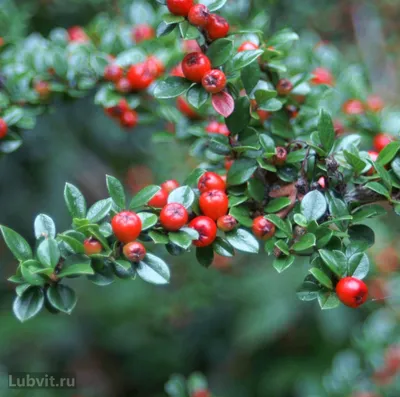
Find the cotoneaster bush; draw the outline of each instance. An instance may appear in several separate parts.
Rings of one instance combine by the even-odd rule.
[[[166,130],[153,135],[155,141],[175,138],[190,143],[190,152],[200,163],[181,184],[172,179],[159,186],[149,185],[128,201],[121,183],[112,176],[105,177],[110,196],[89,206],[77,187],[67,183],[64,192],[65,201],[71,216],[71,228],[58,233],[54,221],[47,215],[38,215],[34,222],[35,246],[31,247],[23,237],[5,226],[0,226],[4,239],[19,263],[16,274],[8,279],[17,285],[14,312],[21,321],[31,318],[44,307],[50,311],[71,313],[78,300],[73,289],[64,280],[84,276],[97,285],[108,285],[114,278],[133,279],[137,277],[154,284],[168,284],[171,272],[164,260],[152,253],[155,245],[164,246],[170,255],[179,255],[195,249],[198,262],[207,268],[216,254],[231,257],[238,251],[251,254],[263,251],[274,256],[273,267],[282,273],[295,263],[296,256],[308,256],[310,265],[298,292],[299,298],[305,301],[317,300],[322,309],[332,309],[343,303],[355,309],[368,299],[368,288],[363,280],[369,272],[369,259],[365,251],[374,244],[374,231],[362,222],[390,210],[400,213],[400,141],[382,129],[390,113],[384,113],[382,99],[369,93],[360,69],[349,68],[342,74],[343,62],[334,49],[324,45],[295,44],[300,37],[289,28],[265,35],[256,19],[252,28],[233,26],[220,13],[226,1],[220,0],[201,5],[188,0],[160,0],[158,9],[145,8],[159,24],[132,26],[103,15],[97,17],[87,28],[54,29],[47,39],[34,34],[22,41],[8,42],[6,37],[1,48],[0,151],[5,156],[22,145],[23,131],[33,127],[37,117],[57,100],[85,96],[95,90],[95,103],[127,130],[139,124],[164,124]]]

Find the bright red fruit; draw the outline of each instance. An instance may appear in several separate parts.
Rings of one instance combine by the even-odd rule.
[[[168,9],[172,14],[182,16],[188,16],[189,12],[193,5],[193,0],[167,0],[166,4]]]
[[[140,24],[136,26],[135,26],[132,31],[132,36],[133,40],[137,43],[139,43],[146,40],[149,40],[155,37],[155,32],[154,30],[150,25],[146,24]]]
[[[317,182],[322,189],[325,189],[326,185],[326,178],[323,176],[321,176],[318,180]]]
[[[151,56],[147,58],[146,63],[149,70],[152,75],[156,78],[157,78],[163,74],[165,70],[164,63],[163,65],[162,61],[155,56]]]
[[[226,171],[230,171],[229,170],[232,166],[234,162],[234,160],[229,158],[226,158],[224,164],[224,168],[225,166]]]
[[[206,5],[201,4],[197,4],[192,7],[191,8],[188,15],[188,19],[190,23],[196,26],[202,27],[206,26],[208,21],[209,15],[210,14],[208,9]]]
[[[256,50],[260,47],[254,43],[250,41],[245,41],[239,46],[238,51],[239,52],[247,51],[252,50]]]
[[[321,67],[316,67],[318,68],[315,68],[312,74],[312,76],[311,83],[315,85],[320,85],[324,84],[326,85],[333,86],[334,84],[334,80],[333,76],[329,70],[325,68]]]
[[[107,108],[105,108],[105,111],[110,117],[119,118],[121,117],[123,113],[129,110],[129,106],[128,102],[124,99],[121,99],[117,105]]]
[[[278,94],[283,96],[287,95],[292,91],[293,87],[293,85],[290,80],[286,79],[280,79],[278,82],[276,87]]]
[[[206,127],[206,132],[211,133],[215,133],[215,134],[219,133],[220,127],[220,123],[216,121],[210,121],[208,125]]]
[[[47,98],[49,96],[50,92],[50,86],[48,82],[43,81],[39,81],[35,83],[34,88],[38,95],[43,99]]]
[[[162,210],[160,214],[160,223],[166,230],[171,231],[176,231],[182,228],[188,221],[188,213],[185,207],[178,203],[168,203]]]
[[[129,261],[137,263],[143,260],[146,254],[146,250],[144,246],[139,242],[130,242],[123,247],[123,253],[124,255]]]
[[[179,111],[190,119],[198,119],[201,117],[200,116],[188,103],[183,97],[178,97],[177,100],[177,107]]]
[[[218,228],[223,231],[226,232],[233,230],[237,225],[238,223],[236,219],[231,215],[225,215],[219,218],[218,217],[217,224]]]
[[[111,223],[113,232],[118,240],[124,243],[128,243],[136,240],[140,233],[142,228],[142,224],[141,220],[138,215],[134,212],[130,211],[122,211],[113,217]]]
[[[193,397],[211,397],[211,396],[210,392],[206,389],[199,389],[201,390],[197,390],[190,396]]]
[[[200,195],[199,204],[201,210],[203,214],[215,221],[219,218],[227,213],[228,209],[228,198],[224,191],[220,190],[210,190],[205,192]]]
[[[192,52],[194,53],[187,54],[184,58],[182,62],[182,70],[184,75],[187,79],[197,83],[201,82],[204,75],[211,70],[211,63],[208,57],[202,53],[198,52]]]
[[[167,191],[163,189],[160,189],[155,195],[147,204],[152,207],[158,208],[162,208],[163,207],[167,204],[168,196],[169,195]]]
[[[215,222],[210,218],[206,216],[198,216],[191,221],[188,226],[196,230],[199,234],[199,239],[194,241],[193,240],[193,244],[198,247],[203,247],[211,245],[214,241],[216,237],[217,233],[217,228]]]
[[[212,190],[220,190],[225,191],[226,187],[226,183],[222,180],[221,176],[213,172],[208,171],[203,174],[199,179],[198,184],[198,188],[201,193],[203,193]]]
[[[136,111],[132,110],[126,110],[121,116],[120,120],[120,124],[124,127],[129,128],[133,128],[137,125],[138,121],[138,115]]]
[[[202,79],[202,84],[205,90],[210,93],[214,94],[220,92],[225,88],[226,84],[226,78],[225,73],[218,69],[213,69],[205,74]]]
[[[8,126],[6,122],[1,118],[0,119],[0,139],[4,138],[7,134],[8,130]]]
[[[378,95],[371,95],[367,97],[367,99],[366,104],[368,109],[372,112],[377,112],[381,111],[384,107],[384,103],[382,98]]]
[[[181,77],[185,77],[184,73],[183,75],[182,65],[183,64],[179,63],[171,69],[170,74],[172,76]]]
[[[260,217],[256,217],[253,221],[252,229],[255,236],[263,240],[267,240],[274,236],[275,232],[275,225],[268,220],[263,217],[265,216],[258,216]]]
[[[87,35],[83,29],[79,26],[74,26],[68,29],[69,42],[75,42],[84,43],[88,41],[89,41],[89,39]]]
[[[394,137],[388,134],[384,133],[380,133],[376,135],[373,140],[373,144],[376,150],[379,152],[390,143],[394,141]]]
[[[109,81],[116,82],[122,78],[123,76],[123,69],[118,65],[114,64],[110,64],[105,67],[104,76],[105,80]]]
[[[132,90],[137,91],[143,90],[149,87],[153,81],[154,77],[151,71],[146,63],[139,63],[141,64],[132,65],[129,69],[127,73],[127,78],[131,84]]]
[[[333,123],[334,128],[335,136],[339,136],[343,134],[345,131],[344,125],[339,121],[338,120],[334,120]]]
[[[341,302],[350,307],[356,308],[363,304],[366,300],[368,295],[368,288],[366,284],[362,281],[353,277],[345,277],[339,281],[336,287],[336,292]]]
[[[123,93],[128,93],[132,90],[132,86],[130,82],[127,78],[123,77],[122,77],[115,83],[115,87],[118,92]]]
[[[210,14],[206,28],[208,36],[211,40],[215,40],[217,39],[226,37],[229,31],[229,24],[225,18],[216,14]]]
[[[368,151],[368,154],[372,161],[375,162],[377,159],[379,155],[377,152],[373,151]],[[372,167],[368,170],[367,175],[372,176],[376,171],[374,167]]]
[[[161,184],[161,188],[167,192],[169,193],[171,192],[180,186],[179,182],[175,180],[168,180]]]
[[[345,114],[350,115],[359,115],[364,113],[365,111],[363,103],[359,100],[355,99],[352,99],[347,101],[342,105],[342,109]]]
[[[84,251],[86,255],[91,256],[89,255],[99,254],[102,250],[103,247],[99,241],[93,238],[87,238],[89,239],[85,239],[83,244],[84,246]]]
[[[182,51],[186,54],[194,52],[200,52],[202,51],[197,41],[198,40],[182,40]]]

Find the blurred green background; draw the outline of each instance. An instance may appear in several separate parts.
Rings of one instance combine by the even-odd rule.
[[[337,352],[348,347],[370,311],[381,306],[380,302],[367,304],[363,310],[355,311],[342,307],[331,312],[321,312],[316,303],[305,303],[297,300],[295,291],[307,270],[307,264],[300,261],[283,275],[278,275],[265,256],[238,256],[234,261],[220,260],[209,270],[202,269],[189,254],[178,258],[162,253],[172,266],[172,283],[166,287],[151,286],[139,280],[126,282],[121,280],[102,288],[83,280],[74,282],[80,300],[72,316],[43,314],[25,324],[20,324],[11,313],[13,287],[5,281],[13,272],[16,264],[0,241],[0,372],[25,371],[64,371],[77,373],[79,390],[72,392],[8,390],[5,383],[0,386],[1,396],[164,397],[163,386],[170,374],[178,372],[187,375],[194,371],[201,371],[207,376],[216,395],[234,397],[315,397],[329,394],[323,380]],[[106,196],[105,174],[111,174],[125,181],[127,190],[133,192],[152,182],[159,183],[171,177],[181,181],[194,162],[188,157],[186,145],[175,143],[152,143],[151,134],[161,126],[138,128],[131,132],[123,131],[88,99],[56,104],[51,113],[41,117],[36,128],[26,133],[24,146],[15,153],[0,159],[0,222],[27,236],[33,236],[32,223],[37,212],[47,213],[55,219],[59,230],[67,229],[69,220],[63,199],[63,188],[66,181],[72,182],[82,190],[90,203]],[[258,14],[272,30],[289,25],[308,36],[317,34],[341,48],[349,60],[363,60],[375,91],[383,94],[386,99],[395,99],[397,80],[396,72],[400,5],[398,1],[349,1],[309,0],[301,1],[231,0],[227,11],[242,19]],[[98,12],[113,13],[113,2],[97,0],[21,0],[13,2],[0,0],[0,7],[6,8],[14,38],[35,31],[47,34],[54,26],[86,25]],[[389,217],[374,222],[378,240],[374,253],[396,241],[400,227]],[[377,322],[396,322],[399,314],[398,300],[393,299],[390,311],[382,313]],[[0,37],[3,22],[0,18]]]

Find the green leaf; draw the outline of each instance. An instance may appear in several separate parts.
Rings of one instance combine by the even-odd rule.
[[[384,166],[377,162],[375,164],[374,162],[374,167],[381,179],[384,185],[391,191],[392,187],[392,181],[391,177],[389,173],[385,168]]]
[[[178,25],[176,24],[167,24],[166,22],[162,21],[158,26],[156,30],[156,34],[157,38],[167,35],[173,31]]]
[[[288,256],[290,255],[288,244],[283,240],[277,240],[275,243],[275,247],[276,247],[284,254]]]
[[[68,209],[73,219],[74,218],[86,218],[86,202],[84,197],[77,187],[69,183],[66,183],[64,191],[64,198]]]
[[[99,222],[100,221],[106,217],[109,213],[111,209],[112,205],[112,201],[109,197],[109,199],[104,199],[97,202],[91,206],[87,214],[87,218],[93,223]]]
[[[337,198],[333,198],[329,200],[329,209],[330,213],[333,218],[341,218],[349,216],[349,211],[346,204],[341,200]],[[343,231],[347,229],[349,222],[344,221],[342,222],[334,222],[337,223],[339,228]]]
[[[58,274],[60,278],[68,276],[93,275],[95,273],[91,266],[91,259],[84,255],[72,255],[66,259],[61,270]]]
[[[297,213],[295,214],[294,215],[294,222],[298,225],[302,227],[307,227],[308,223],[306,218],[301,214]]]
[[[347,271],[347,259],[343,252],[337,250],[331,251],[324,249],[319,249],[319,253],[323,262],[327,265],[330,270],[338,276],[341,277],[345,276]]]
[[[236,249],[243,252],[254,253],[258,253],[259,249],[259,245],[258,242],[252,234],[245,230],[240,228],[233,231],[226,233],[226,238],[229,243]]]
[[[261,73],[260,67],[258,63],[254,62],[244,67],[241,71],[241,79],[244,87],[247,93],[250,94],[257,85],[260,79]]]
[[[109,175],[106,175],[106,180],[108,192],[109,192],[110,196],[116,205],[121,208],[125,208],[126,203],[125,205],[126,199],[124,189],[120,181],[114,177]]]
[[[375,235],[373,230],[369,227],[365,225],[354,225],[350,227],[348,231],[350,240],[351,239],[352,244],[358,242],[356,243],[364,244],[366,248],[372,246],[375,242]]]
[[[292,255],[288,256],[285,256],[280,258],[276,258],[273,262],[273,267],[280,273],[287,269],[288,268],[294,263],[295,257]]]
[[[137,193],[133,198],[129,206],[130,209],[134,209],[145,205],[154,197],[161,188],[161,187],[154,185],[149,185]]]
[[[31,248],[25,239],[20,235],[16,232],[4,226],[0,226],[1,232],[3,236],[5,242],[7,246],[16,258],[20,261],[24,261],[32,258],[32,252]]]
[[[264,199],[265,193],[265,187],[263,183],[259,180],[255,178],[253,178],[248,181],[248,192],[249,196],[255,200],[260,202]]]
[[[354,210],[352,214],[353,218],[352,222],[355,223],[363,221],[363,220],[377,216],[380,216],[386,214],[386,210],[381,206],[376,204],[371,204],[369,205],[365,205]]]
[[[321,269],[313,267],[315,268],[311,268],[309,271],[318,282],[322,285],[329,289],[333,289],[333,284],[329,277],[321,270]]]
[[[387,197],[385,198],[390,198],[390,194],[386,187],[381,184],[382,183],[376,182],[370,182],[366,184],[365,187],[381,195]]]
[[[333,309],[339,306],[340,302],[335,292],[323,292],[321,291],[318,295],[318,301],[320,306],[322,310],[326,310]]]
[[[7,109],[6,109],[2,115],[2,118],[6,124],[10,127],[17,123],[18,123],[19,119],[20,121],[24,115],[24,113],[22,109],[17,107],[11,107]]]
[[[84,252],[84,246],[82,242],[71,236],[70,235],[60,234],[57,238],[64,242],[73,253],[79,254],[83,254]]]
[[[214,12],[220,9],[226,4],[227,0],[214,0],[210,5],[209,3],[208,8],[210,12]]]
[[[192,25],[186,20],[180,23],[179,22],[179,27],[181,35],[184,40],[192,40],[197,39],[200,35],[200,33],[196,26]]]
[[[169,240],[167,236],[166,235],[155,231],[153,230],[148,233],[148,234],[155,244],[161,244],[165,245],[168,244]]]
[[[291,164],[299,163],[303,161],[306,157],[307,151],[306,149],[301,149],[290,152],[287,156],[286,161],[286,163]]]
[[[240,224],[246,227],[251,227],[253,223],[253,221],[251,217],[250,218],[249,210],[247,206],[236,206],[232,208],[231,207],[229,214],[233,216],[239,223]]]
[[[195,195],[192,189],[188,186],[181,186],[171,192],[168,198],[168,203],[178,203],[183,205],[186,209],[190,208],[193,203],[195,199]]]
[[[170,232],[169,234],[169,238],[172,243],[186,250],[187,249],[191,246],[192,242],[192,238],[186,233],[182,231],[177,231],[179,232]]]
[[[42,309],[44,302],[44,294],[42,289],[38,287],[32,287],[24,291],[21,296],[17,296],[13,304],[13,311],[15,315],[19,321],[23,322],[33,317]]]
[[[358,279],[364,279],[368,274],[370,266],[369,259],[366,253],[356,253],[349,258],[348,263],[348,276],[352,276]]]
[[[328,154],[331,150],[335,140],[335,133],[333,123],[330,115],[324,110],[322,110],[320,116],[318,124],[318,132],[320,141],[323,147]]]
[[[169,283],[170,277],[170,271],[166,263],[160,258],[152,254],[148,253],[144,259],[144,260],[140,262],[137,269],[137,273],[140,278],[147,282],[154,284],[165,284]]]
[[[204,247],[197,247],[196,250],[196,258],[199,263],[203,266],[205,267],[209,267],[212,263],[213,262],[214,254],[212,246],[208,246]]]
[[[131,65],[138,64],[145,61],[146,59],[146,53],[142,50],[140,48],[136,47],[137,48],[130,48],[118,54],[117,58],[115,59],[115,63],[120,66],[124,67],[128,67]]]
[[[362,173],[360,172],[363,171],[366,166],[366,164],[359,156],[352,153],[346,150],[343,150],[343,153],[346,160],[349,164],[354,170],[356,174]]]
[[[301,209],[302,213],[306,218],[309,222],[313,220],[317,220],[322,217],[325,213],[327,209],[327,205],[326,200],[324,196],[320,191],[315,190],[306,194],[301,202]]]
[[[255,61],[256,61],[259,56],[263,54],[264,50],[248,50],[250,51],[245,51],[237,53],[229,62],[226,66],[226,73],[231,73],[235,71],[243,69],[245,67]]]
[[[280,110],[283,106],[282,102],[280,100],[273,98],[266,101],[259,104],[258,103],[258,108],[261,110],[263,110],[271,112],[275,112]]]
[[[228,137],[223,135],[217,134],[212,134],[209,143],[209,150],[217,154],[225,155],[229,155],[230,154],[232,149],[231,148]]]
[[[184,94],[189,89],[192,84],[191,82],[183,78],[174,76],[170,76],[165,80],[157,82],[154,91],[154,96],[159,99],[168,99],[177,97]]]
[[[139,212],[141,213],[137,213],[137,214],[141,220],[142,224],[142,231],[146,230],[150,228],[156,224],[158,220],[157,215],[151,213],[143,212]]]
[[[400,148],[400,142],[398,141],[393,141],[395,142],[391,142],[382,149],[377,159],[377,162],[383,166],[387,164],[393,160],[397,154]]]
[[[184,183],[184,185],[188,185],[189,186],[194,185],[197,187],[198,182],[200,178],[206,171],[206,170],[201,168],[197,168],[193,170],[186,179]]]
[[[58,310],[65,313],[70,314],[76,306],[77,301],[77,297],[73,289],[67,286],[60,284],[56,284],[49,287],[46,293],[48,299],[51,305]]]
[[[226,119],[226,123],[229,130],[232,134],[236,134],[240,132],[246,128],[249,124],[251,116],[250,115],[250,103],[248,97],[244,96],[236,99],[234,105],[234,109],[231,115]]]
[[[195,84],[197,85],[194,85],[188,90],[187,95],[187,99],[190,105],[194,107],[196,109],[198,109],[206,103],[210,96],[210,94],[199,84]]]
[[[292,229],[286,222],[276,215],[275,214],[272,214],[265,216],[265,218],[272,222],[272,223],[285,233],[288,237],[292,237]]]
[[[289,204],[290,206],[291,201],[289,198],[285,197],[279,197],[281,198],[272,199],[265,208],[265,211],[269,213],[275,213],[288,206]]]
[[[48,238],[41,242],[37,250],[37,256],[39,260],[44,266],[53,268],[57,265],[60,258],[60,251],[56,240],[52,238]]]
[[[268,47],[271,46],[273,47],[288,43],[289,42],[295,41],[299,39],[299,36],[294,32],[290,29],[286,28],[281,30],[276,33],[268,40],[267,45]]]
[[[163,17],[164,22],[169,25],[170,24],[176,24],[184,21],[185,20],[183,16],[175,15],[168,13],[169,14],[165,14]]]
[[[34,227],[35,237],[38,239],[42,237],[46,237],[44,238],[50,237],[54,238],[56,234],[56,229],[53,219],[48,216],[44,214],[39,214],[35,219],[34,223]]]
[[[231,186],[243,184],[249,180],[257,168],[257,164],[255,160],[249,159],[240,159],[235,161],[230,169],[229,169],[227,177],[227,183]]]
[[[301,236],[300,240],[293,244],[292,249],[295,251],[299,252],[304,251],[313,247],[316,245],[316,237],[315,235],[311,233],[304,234],[306,235]]]
[[[234,49],[234,45],[232,40],[224,38],[213,41],[207,51],[207,55],[211,62],[214,68],[221,66],[227,62],[231,57],[233,53]]]
[[[212,246],[214,251],[219,255],[227,257],[231,257],[234,256],[234,250],[230,243],[226,240],[220,237],[217,237],[214,242]]]
[[[24,280],[25,281],[31,285],[42,286],[44,285],[44,278],[39,274],[37,274],[37,272],[42,270],[43,269],[41,264],[35,260],[27,260],[29,261],[22,262],[20,267],[22,276]]]
[[[302,284],[297,291],[297,295],[300,300],[305,301],[311,301],[315,299],[317,299],[319,291],[321,290],[321,287],[315,282],[306,278]]]
[[[261,145],[266,152],[269,153],[275,153],[275,145],[274,141],[269,135],[265,134],[260,134],[259,136]]]

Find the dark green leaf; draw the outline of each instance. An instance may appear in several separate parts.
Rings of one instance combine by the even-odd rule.
[[[321,269],[317,268],[313,267],[315,268],[311,268],[309,271],[315,278],[319,283],[329,289],[333,289],[333,285],[331,280],[330,279]]]
[[[255,62],[254,62],[244,67],[241,71],[241,79],[244,87],[247,93],[250,94],[257,85],[258,81],[259,83],[261,73],[259,64]]]
[[[205,247],[197,247],[196,250],[196,258],[199,263],[203,266],[208,267],[212,264],[214,256],[213,247],[211,246],[207,246]]]
[[[293,244],[292,249],[299,252],[309,249],[316,245],[316,237],[315,235],[311,233],[306,233],[308,234],[303,235],[297,242]]]
[[[195,195],[192,189],[188,186],[181,186],[171,192],[168,198],[168,203],[177,203],[181,204],[186,208],[188,209],[193,203],[195,199]]]
[[[220,237],[217,237],[213,244],[213,250],[218,254],[222,256],[229,257],[235,256],[234,255],[234,250],[230,243],[226,240]]]
[[[356,253],[349,258],[348,263],[348,276],[352,276],[358,279],[362,279],[366,277],[368,274],[370,265],[368,256],[364,253]]]
[[[71,184],[67,183],[65,187],[64,194],[64,198],[68,209],[73,219],[74,218],[86,218],[86,202],[84,197],[78,188]]]
[[[5,242],[8,247],[15,257],[20,261],[24,261],[32,258],[32,252],[31,248],[25,239],[20,235],[16,232],[2,225],[0,228]]]
[[[109,199],[104,199],[97,202],[91,206],[87,214],[87,218],[93,223],[99,222],[100,221],[106,217],[109,213],[111,209],[112,205],[112,201],[109,197]]]
[[[250,121],[251,116],[250,115],[250,103],[248,97],[244,96],[239,98],[235,100],[234,109],[233,113],[226,119],[226,123],[229,130],[232,134],[238,133],[245,129],[248,125]]]
[[[288,206],[289,204],[290,206],[291,201],[289,198],[285,197],[279,197],[281,198],[276,198],[271,200],[265,208],[265,211],[268,213],[275,213]]]
[[[192,84],[191,82],[183,78],[174,76],[170,76],[165,80],[158,82],[154,90],[154,96],[159,99],[168,99],[177,97],[184,94],[189,89]]]
[[[340,302],[337,296],[334,292],[323,292],[321,291],[318,295],[318,301],[320,306],[322,310],[326,310],[333,309],[339,306]]]
[[[396,142],[391,142],[383,148],[379,154],[377,161],[380,164],[384,166],[385,165],[392,161],[397,154],[400,148],[400,142],[398,141],[394,141]]]
[[[106,175],[106,180],[108,191],[110,195],[110,196],[116,205],[121,208],[125,208],[125,203],[126,199],[124,189],[120,181],[114,177],[109,175]]]
[[[155,284],[165,284],[169,283],[170,277],[170,272],[168,267],[166,263],[160,258],[152,254],[148,253],[143,261],[140,262],[137,271],[138,276],[147,282]]]
[[[159,186],[153,185],[149,185],[137,193],[132,200],[129,206],[130,209],[134,209],[145,205],[154,197],[161,188]]]
[[[157,216],[155,214],[144,212],[139,212],[141,213],[137,213],[142,222],[142,231],[146,230],[150,228],[156,224],[158,220]]]
[[[308,221],[317,220],[322,217],[325,213],[327,209],[327,205],[326,200],[323,194],[316,190],[315,190],[306,194],[301,202],[301,209],[302,213]]]
[[[257,168],[257,164],[255,160],[249,159],[240,159],[235,161],[230,169],[229,169],[227,177],[227,184],[233,186],[242,184],[248,181],[251,177]]]
[[[322,110],[320,116],[318,124],[318,132],[320,141],[323,147],[328,154],[331,150],[335,140],[335,133],[333,123],[330,115],[324,110]]]
[[[35,218],[34,225],[35,237],[38,239],[42,237],[46,237],[44,238],[50,237],[54,238],[56,234],[56,229],[53,219],[48,216],[44,214],[40,214]]]
[[[292,237],[292,229],[286,222],[276,215],[275,214],[271,214],[264,217],[270,221],[287,235],[288,237]]]
[[[37,250],[37,256],[39,260],[44,266],[52,268],[56,266],[60,258],[60,251],[56,240],[52,238],[48,238],[41,242]]]
[[[19,321],[23,322],[33,317],[42,309],[44,302],[44,294],[42,289],[38,287],[32,287],[24,291],[21,296],[17,296],[13,304],[13,311],[15,315]]]
[[[223,38],[214,41],[210,46],[207,51],[207,55],[211,62],[214,68],[218,67],[226,63],[231,57],[233,53],[234,47],[233,41],[229,39]]]
[[[60,284],[56,284],[51,286],[47,291],[47,297],[52,306],[58,310],[65,313],[70,314],[76,305],[77,299],[75,292],[70,287]]]
[[[194,107],[196,109],[198,109],[206,103],[210,96],[210,94],[201,86],[202,85],[196,84],[189,89],[187,93],[187,99],[190,105]]]
[[[251,233],[243,229],[239,229],[226,233],[226,238],[229,243],[236,249],[243,252],[253,253],[257,253],[259,250],[259,246],[258,242]]]
[[[291,255],[289,256],[285,256],[280,258],[276,258],[273,262],[273,267],[280,273],[287,269],[288,268],[292,265],[295,259],[295,257]]]
[[[319,249],[319,253],[323,262],[327,265],[330,270],[338,276],[341,277],[345,276],[347,271],[347,259],[343,252],[337,250],[331,251],[324,249]]]

